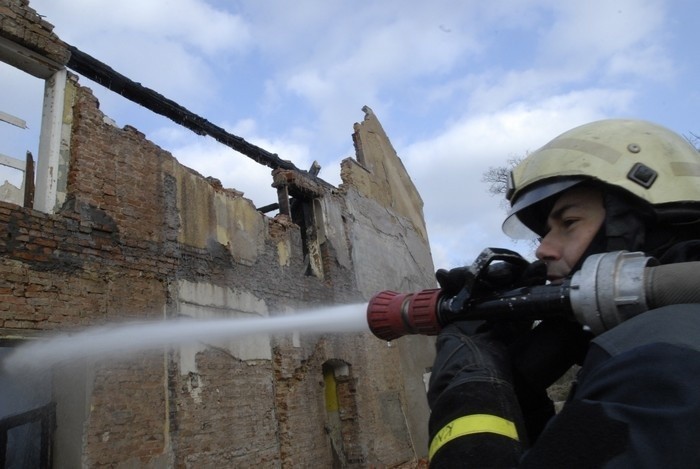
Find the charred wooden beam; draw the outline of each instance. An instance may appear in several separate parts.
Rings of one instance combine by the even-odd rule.
[[[24,207],[33,208],[34,204],[35,188],[35,184],[34,180],[35,174],[35,166],[33,156],[31,152],[27,151],[26,154],[26,162],[24,178],[25,183],[24,198]]]
[[[140,105],[156,113],[166,117],[200,135],[208,135],[225,145],[262,164],[274,169],[284,169],[300,171],[292,162],[282,159],[277,155],[248,142],[242,138],[228,132],[155,91],[129,79],[93,57],[81,51],[74,46],[68,45],[71,54],[67,67],[80,74]]]
[[[287,185],[281,185],[277,187],[278,203],[279,213],[285,215],[290,216],[291,212],[289,194]]]
[[[256,210],[262,213],[268,213],[272,211],[277,210],[281,207],[279,203],[273,203],[260,207],[259,206]]]

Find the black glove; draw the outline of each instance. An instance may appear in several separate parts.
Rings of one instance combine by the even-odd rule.
[[[454,296],[464,287],[471,288],[470,298],[477,298],[481,296],[487,296],[523,287],[528,287],[545,284],[546,280],[546,265],[540,261],[529,263],[522,258],[522,262],[495,262],[486,266],[483,272],[475,276],[472,268],[462,267],[448,271],[441,269],[436,272],[436,277],[443,291],[443,295]],[[521,335],[529,331],[533,325],[531,320],[506,321],[502,320],[494,321],[475,320],[477,321],[463,321],[462,331],[482,332],[491,331],[492,336],[505,344],[509,344],[516,340]]]
[[[442,269],[437,270],[435,274],[436,279],[444,295],[449,296],[455,296],[465,286],[472,276],[469,267],[464,266],[448,270]]]
[[[486,267],[485,271],[476,276],[470,267],[460,267],[449,270],[439,269],[435,274],[438,283],[446,296],[453,296],[466,286],[470,286],[474,290],[471,294],[479,296],[497,291],[503,291],[521,287],[527,287],[544,284],[546,280],[546,265],[540,261],[529,263],[525,261],[521,263],[503,262],[494,262]]]
[[[428,394],[428,401],[431,408],[435,405],[443,393],[450,388],[458,387],[465,382],[472,380],[481,381],[493,380],[507,383],[511,383],[510,359],[507,348],[491,331],[475,333],[469,327],[465,328],[464,320],[447,325],[439,334],[436,343],[436,357],[431,372]]]
[[[538,285],[543,285],[546,281],[546,266],[541,260],[530,263],[525,262],[516,264],[508,262],[500,262],[489,265],[486,273],[479,278],[474,288],[476,297],[481,294],[486,295],[501,291],[507,291],[523,287],[530,287]],[[532,327],[533,322],[529,320],[499,320],[495,321],[486,321],[479,329],[480,331],[491,330],[493,336],[505,344],[509,345],[519,340],[524,334],[528,334]]]
[[[506,347],[512,369],[511,379],[521,408],[524,415],[530,441],[534,441],[547,422],[554,414],[554,406],[547,393],[547,389],[575,363],[582,363],[591,335],[573,320],[542,320],[534,329],[531,321],[512,321],[504,320],[475,322],[464,321],[461,329],[466,333],[488,333],[488,337],[501,343]],[[438,281],[446,294],[456,294],[469,281],[476,296],[486,295],[518,288],[545,284],[546,278],[546,267],[543,262],[537,261],[532,263],[520,262],[496,262],[488,265],[485,271],[475,279],[470,269],[465,267],[436,273]]]

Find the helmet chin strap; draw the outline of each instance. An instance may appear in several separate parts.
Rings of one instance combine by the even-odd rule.
[[[605,232],[605,222],[598,231],[588,246],[575,265],[571,269],[567,277],[571,277],[576,272],[580,270],[585,260],[592,255],[607,252],[607,238]]]
[[[605,218],[602,225],[578,261],[572,269],[570,275],[579,270],[586,258],[594,254],[624,250],[629,251],[645,251],[647,225],[653,221],[653,217],[648,209],[630,201],[614,192],[605,191],[604,198]]]
[[[641,203],[631,201],[613,191],[607,191],[604,195],[604,205],[606,212],[604,227],[607,240],[606,251],[617,251],[621,250],[632,251],[645,250],[647,228],[653,221],[653,213],[650,207],[646,207]]]

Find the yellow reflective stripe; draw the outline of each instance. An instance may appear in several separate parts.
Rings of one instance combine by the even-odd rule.
[[[517,441],[519,440],[516,428],[513,422],[497,416],[485,414],[475,414],[461,417],[452,421],[443,427],[435,436],[430,444],[429,453],[429,460],[444,445],[453,440],[462,436],[479,433],[493,433],[508,437]]]

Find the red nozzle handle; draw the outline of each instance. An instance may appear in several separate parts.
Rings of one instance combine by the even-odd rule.
[[[440,289],[427,289],[414,293],[399,293],[391,291],[382,291],[374,295],[368,303],[367,314],[368,325],[372,333],[379,338],[390,341],[405,335],[410,334],[436,335],[442,329],[437,319],[438,302],[440,297]]]

